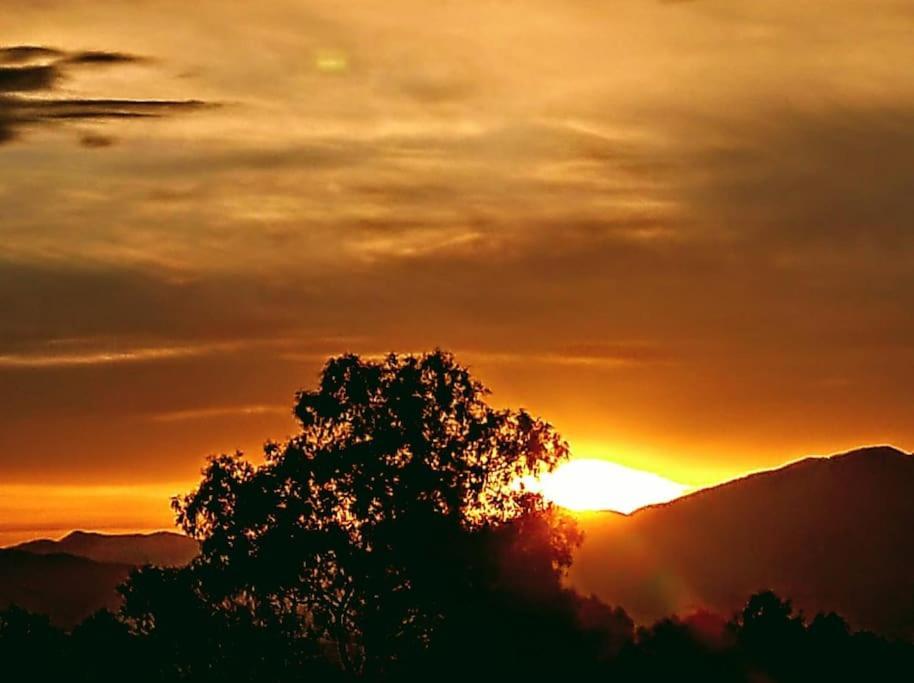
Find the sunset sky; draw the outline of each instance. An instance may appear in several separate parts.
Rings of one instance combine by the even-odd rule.
[[[382,2],[174,0],[4,0],[0,29],[0,203],[0,543],[77,528],[142,529],[169,526],[168,496],[191,487],[207,454],[238,449],[256,453],[264,440],[293,434],[292,394],[314,383],[323,360],[333,353],[450,349],[492,389],[495,405],[525,407],[553,422],[579,458],[604,459],[697,487],[796,459],[876,442],[914,449],[914,5],[908,0],[516,0],[386,0]]]

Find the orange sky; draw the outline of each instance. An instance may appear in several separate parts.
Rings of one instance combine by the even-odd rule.
[[[216,1],[6,0],[0,43],[0,62],[0,541],[76,528],[146,528],[169,524],[167,496],[191,485],[208,452],[252,450],[295,429],[289,413],[295,390],[312,382],[329,353],[448,348],[477,372],[499,405],[524,406],[554,422],[579,457],[604,458],[696,487],[795,459],[875,442],[914,448],[914,287],[911,173],[914,163],[914,13],[904,0],[783,0],[440,2]]]

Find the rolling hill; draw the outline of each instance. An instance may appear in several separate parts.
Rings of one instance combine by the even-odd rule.
[[[61,554],[38,555],[18,550],[0,549],[0,610],[13,603],[30,611],[50,616],[54,623],[64,627],[72,627],[87,616],[102,608],[116,609],[120,600],[116,587],[126,579],[132,567],[126,564],[103,563],[84,558]]]
[[[873,447],[826,458],[809,458],[778,469],[757,474],[691,494],[666,504],[644,508],[628,516],[612,513],[592,514],[581,519],[585,537],[569,576],[569,583],[581,592],[593,593],[609,603],[624,606],[638,622],[648,622],[665,615],[703,608],[729,615],[752,593],[766,587],[790,599],[809,616],[819,611],[837,611],[857,627],[907,637],[914,635],[914,456],[889,447]]]
[[[31,611],[48,615],[54,623],[64,627],[71,627],[101,608],[116,609],[121,601],[116,587],[124,581],[134,567],[149,564],[164,566],[181,566],[191,561],[198,551],[197,543],[186,536],[164,532],[149,534],[111,535],[76,531],[57,541],[43,539],[0,550],[0,610],[12,603]]]
[[[167,532],[144,534],[110,535],[80,531],[74,531],[58,541],[45,539],[32,541],[11,548],[39,555],[58,554],[66,554],[93,560],[97,562],[118,563],[140,566],[147,564],[162,566],[181,566],[190,562],[198,554],[198,546],[195,540],[179,534]]]

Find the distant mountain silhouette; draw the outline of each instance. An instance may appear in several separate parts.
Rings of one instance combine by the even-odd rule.
[[[889,447],[874,447],[825,458],[809,458],[775,470],[759,473],[627,515],[609,512],[583,515],[580,521],[586,536],[570,570],[569,583],[583,594],[593,593],[608,603],[623,606],[638,622],[647,623],[670,614],[708,609],[727,615],[741,607],[747,596],[765,587],[789,598],[810,617],[819,611],[835,611],[847,617],[853,626],[891,635],[914,636],[914,456]],[[150,563],[166,566],[185,565],[199,552],[195,540],[173,533],[119,536],[74,532],[59,541],[37,540],[0,551],[0,609],[12,602],[33,611],[49,614],[58,625],[71,626],[99,608],[118,606],[117,586],[134,566]]]
[[[162,566],[182,566],[190,562],[199,552],[197,542],[183,535],[169,532],[160,532],[148,534],[110,535],[79,531],[75,531],[59,540],[37,540],[21,544],[11,548],[39,555],[58,554],[63,553],[100,562],[119,563],[139,566],[147,564]]]
[[[623,605],[639,622],[649,622],[664,615],[706,608],[727,614],[739,607],[746,596],[764,587],[788,597],[811,618],[817,611],[838,611],[855,626],[907,637],[914,635],[914,456],[890,447],[872,447],[826,458],[809,458],[784,467],[706,489],[662,505],[645,508],[627,516],[608,512],[583,517],[582,525],[586,535],[570,573],[570,584],[582,592],[593,593],[609,603]]]
[[[0,550],[0,610],[13,603],[34,612],[46,614],[59,626],[71,627],[100,608],[116,609],[121,602],[116,589],[134,567],[149,564],[164,566],[181,566],[190,562],[198,553],[198,544],[187,536],[166,532],[146,534],[112,535],[75,531],[60,540],[37,540]]]
[[[48,615],[55,624],[65,627],[72,627],[89,615],[102,608],[116,609],[121,601],[115,588],[126,579],[132,567],[127,564],[97,562],[86,558],[63,554],[38,555],[18,550],[0,549],[0,609],[15,604],[30,611]]]

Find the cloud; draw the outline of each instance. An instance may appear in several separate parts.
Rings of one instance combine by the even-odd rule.
[[[596,370],[617,370],[673,362],[673,357],[669,352],[654,344],[572,344],[554,348],[543,348],[541,342],[531,346],[519,343],[499,349],[496,344],[489,348],[448,348],[459,360],[472,364],[481,363],[489,365],[548,366],[565,366]],[[290,350],[281,354],[281,359],[320,364],[328,357],[327,352]],[[386,358],[392,350],[374,348],[363,344],[345,348],[347,352],[354,352],[365,358],[379,360]],[[398,349],[396,353],[420,355],[429,351],[423,348]]]
[[[19,65],[40,62],[50,63],[58,65],[97,65],[142,64],[153,62],[150,58],[125,52],[97,50],[76,51],[70,52],[46,46],[27,45],[0,48],[0,64],[15,64]]]
[[[56,85],[75,68],[90,66],[112,66],[151,62],[148,58],[127,53],[95,50],[69,53],[53,48],[37,46],[14,46],[0,50],[0,64],[11,64],[15,66],[0,66],[0,144],[11,142],[19,137],[22,131],[31,127],[49,125],[69,121],[106,121],[129,118],[154,118],[202,109],[206,104],[195,100],[173,100],[101,98],[97,99],[55,97]],[[93,135],[83,137],[83,145],[92,147],[109,146],[114,143],[114,137]]]
[[[228,417],[239,417],[269,415],[290,415],[291,411],[288,405],[255,404],[251,405],[221,406],[171,411],[155,414],[150,418],[156,422],[178,422],[204,420]]]
[[[7,105],[10,111],[21,120],[34,123],[44,121],[67,119],[106,119],[156,117],[203,108],[207,106],[204,102],[192,100],[183,101],[169,100],[117,99],[70,99],[38,100],[22,98],[7,98]]]
[[[105,65],[138,64],[146,63],[150,62],[149,58],[122,52],[94,51],[86,51],[69,54],[61,60],[63,64],[86,65]]]
[[[282,350],[162,356],[256,334],[307,337],[315,330],[362,337],[354,349],[463,349],[505,401],[528,401],[578,438],[644,441],[673,454],[685,441],[659,435],[688,434],[713,457],[792,432],[806,434],[910,424],[911,294],[913,290],[910,171],[914,166],[914,88],[902,65],[910,63],[912,22],[897,0],[873,0],[880,9],[845,0],[825,14],[786,0],[662,7],[656,2],[532,2],[521,12],[510,3],[344,3],[329,8],[300,0],[275,0],[265,12],[243,4],[202,0],[186,6],[179,33],[160,2],[107,4],[25,3],[9,17],[12,34],[36,36],[49,26],[64,50],[26,45],[0,51],[4,68],[54,67],[58,78],[49,89],[0,92],[0,142],[60,127],[89,147],[120,143],[99,155],[65,144],[3,145],[0,173],[0,245],[11,264],[0,264],[0,351],[7,356],[0,396],[6,417],[0,451],[25,452],[36,429],[8,417],[34,415],[37,424],[78,412],[92,424],[83,450],[135,451],[135,433],[112,446],[105,432],[119,430],[114,415],[149,415],[198,406],[267,405],[282,401],[328,355],[346,344],[290,348],[301,361],[282,363]],[[189,419],[142,425],[170,433],[207,431],[214,444],[232,448],[241,437]],[[185,434],[157,450],[194,455],[210,448]],[[66,336],[97,337],[93,345],[43,347],[41,341]],[[346,61],[330,78],[313,60],[326,52]],[[181,98],[238,102],[210,115],[188,115],[209,105]],[[51,430],[41,430],[42,453],[53,458],[60,445]],[[127,134],[154,119],[168,119],[152,136]],[[847,408],[826,415],[827,401],[845,401]],[[79,54],[70,46],[111,48]],[[126,36],[125,24],[149,28]],[[172,80],[162,64],[186,75]]]
[[[23,45],[10,47],[0,48],[0,63],[5,64],[21,64],[40,60],[55,59],[63,57],[66,53],[56,49],[42,46]]]
[[[457,357],[472,362],[484,362],[490,364],[517,364],[521,366],[565,366],[596,370],[617,370],[664,362],[655,357],[645,356],[643,351],[635,349],[627,349],[620,345],[617,350],[609,351],[597,348],[593,350],[588,345],[572,346],[556,350],[518,352],[506,351],[463,351],[458,349],[455,353]],[[665,358],[667,354],[661,354]]]
[[[58,124],[70,121],[95,121],[99,122],[123,119],[157,118],[200,110],[212,105],[199,101],[108,99],[63,99],[43,100],[14,96],[0,97],[0,144],[18,139],[21,130],[31,127]],[[113,137],[89,136],[90,144],[104,139],[110,146],[114,141]]]
[[[59,76],[59,70],[53,66],[18,66],[16,67],[0,67],[0,93],[42,91],[52,90]]]
[[[847,104],[825,108],[781,107],[769,105],[722,120],[694,122],[695,129],[683,129],[683,141],[669,153],[680,160],[672,191],[688,220],[695,226],[715,226],[715,230],[696,230],[692,236],[701,242],[751,248],[753,259],[815,274],[821,287],[833,279],[858,288],[876,283],[847,280],[850,271],[880,273],[881,278],[898,275],[895,265],[910,256],[914,241],[907,219],[914,211],[914,196],[910,191],[910,170],[914,165],[914,101],[901,101],[891,104]],[[698,145],[691,141],[704,138],[708,142]]]
[[[145,362],[189,357],[236,350],[242,347],[236,343],[224,343],[220,344],[204,344],[177,346],[145,347],[116,350],[93,350],[76,352],[4,354],[0,354],[0,368],[58,368],[80,366],[90,366]]]
[[[95,149],[101,149],[113,146],[116,142],[116,139],[110,136],[94,134],[86,134],[80,138],[80,144],[84,147]]]

